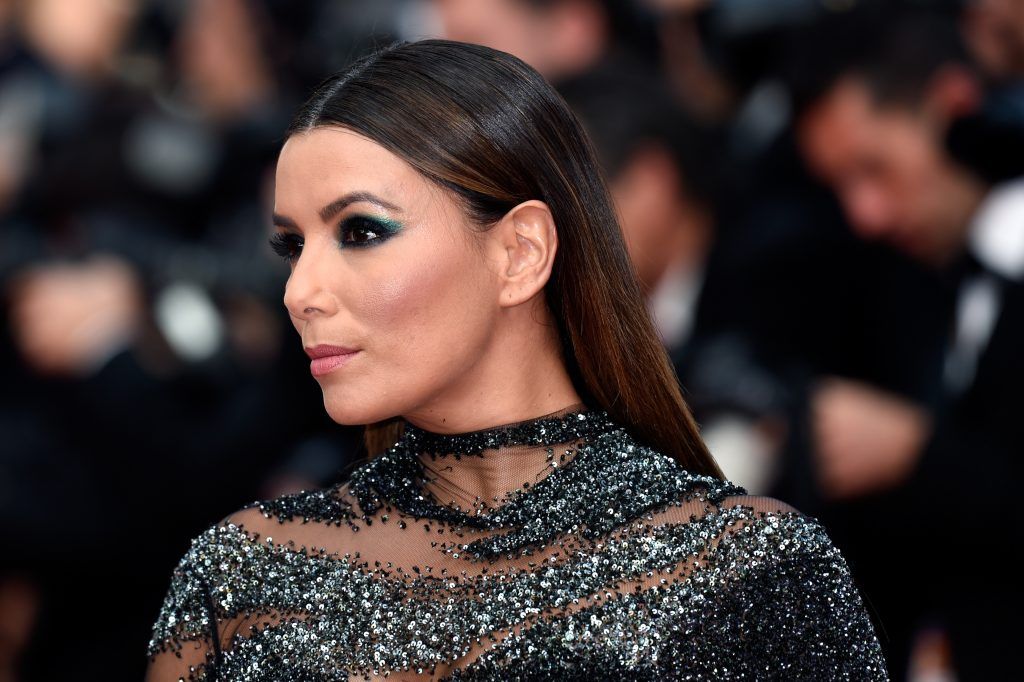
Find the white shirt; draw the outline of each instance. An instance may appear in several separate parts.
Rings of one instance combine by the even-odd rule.
[[[959,288],[956,306],[956,326],[951,347],[947,354],[944,370],[944,384],[953,393],[960,393],[972,384],[979,359],[987,345],[996,324],[1001,306],[1001,291],[997,276],[1013,281],[1024,281],[1024,179],[1019,179],[1001,185],[990,191],[972,219],[967,238],[967,248],[985,270],[967,278]]]
[[[671,349],[680,346],[689,338],[695,319],[699,296],[702,286],[704,273],[702,268],[689,267],[681,265],[677,265],[670,268],[658,283],[648,300],[648,308],[664,345]]]

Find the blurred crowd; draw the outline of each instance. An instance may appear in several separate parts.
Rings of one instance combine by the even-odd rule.
[[[649,306],[709,445],[728,476],[754,493],[775,495],[825,523],[847,560],[871,612],[894,679],[924,681],[1008,679],[1020,674],[1011,638],[1021,606],[1014,554],[1021,539],[1020,462],[1024,450],[1024,60],[1024,0],[0,0],[0,542],[0,680],[139,679],[145,666],[144,647],[174,564],[195,534],[247,501],[338,481],[363,455],[359,431],[330,423],[280,300],[287,271],[266,248],[274,162],[290,113],[313,85],[373,48],[397,40],[438,36],[490,45],[523,58],[556,85],[581,119],[598,151]]]

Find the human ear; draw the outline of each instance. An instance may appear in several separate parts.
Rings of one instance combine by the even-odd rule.
[[[490,232],[497,242],[495,246],[500,250],[499,260],[500,296],[499,303],[504,307],[511,307],[527,301],[543,289],[550,277],[557,248],[557,232],[551,212],[545,203],[534,199],[519,204],[508,212]]]
[[[955,65],[948,65],[939,69],[930,81],[926,91],[925,104],[928,110],[946,125],[952,120],[975,113],[980,108],[983,96],[977,77],[966,68]]]

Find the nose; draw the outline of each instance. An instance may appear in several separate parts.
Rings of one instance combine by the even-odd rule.
[[[284,304],[291,318],[307,321],[316,317],[330,317],[338,312],[338,302],[331,289],[332,280],[329,259],[307,244],[294,265],[285,287]]]

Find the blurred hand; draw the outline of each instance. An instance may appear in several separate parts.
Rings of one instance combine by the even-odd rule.
[[[142,308],[140,286],[133,270],[121,260],[102,256],[81,264],[46,265],[33,268],[16,279],[11,288],[11,325],[14,338],[25,360],[39,373],[65,375],[83,375],[93,371],[112,355],[131,342],[139,326]]]
[[[852,498],[894,487],[908,478],[916,466],[921,450],[931,430],[930,419],[925,411],[905,399],[861,383],[832,377],[821,384],[812,398],[812,428],[819,486],[825,496],[833,499]]]

